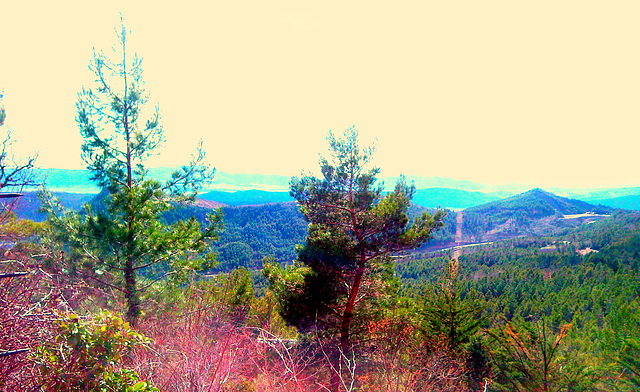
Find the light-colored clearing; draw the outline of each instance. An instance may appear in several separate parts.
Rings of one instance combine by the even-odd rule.
[[[609,217],[612,215],[608,214],[596,214],[593,212],[588,212],[580,214],[565,215],[561,218],[559,219],[574,219],[586,217]]]

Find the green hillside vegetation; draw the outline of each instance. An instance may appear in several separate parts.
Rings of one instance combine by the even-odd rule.
[[[636,340],[625,354],[623,347],[612,345],[612,341],[622,342],[617,325],[627,326],[640,320],[637,316],[625,321],[621,319],[622,311],[630,306],[637,306],[640,295],[640,277],[638,273],[640,266],[640,214],[619,211],[610,218],[569,230],[565,235],[554,237],[520,238],[471,249],[460,257],[459,261],[466,284],[460,296],[476,295],[485,315],[491,319],[488,325],[498,326],[508,322],[521,324],[542,319],[557,332],[563,325],[571,325],[566,341],[575,355],[579,355],[583,363],[601,371],[601,376],[605,375],[606,364],[612,358],[636,354],[639,347]],[[450,259],[446,256],[434,257],[425,258],[409,258],[395,264],[395,269],[403,284],[400,294],[419,300],[427,289],[436,282],[439,273]],[[617,390],[612,384],[594,390]],[[594,250],[584,256],[576,251],[585,249]],[[613,382],[624,390],[621,382]],[[637,337],[637,330],[631,336]]]
[[[218,253],[217,260],[218,264],[212,271],[229,271],[238,267],[243,267],[252,269],[261,268],[263,258],[270,257],[279,262],[290,262],[296,258],[295,249],[296,245],[302,244],[307,233],[307,224],[294,203],[278,203],[254,206],[221,207],[224,218],[224,227],[219,234],[219,239],[211,248]],[[200,221],[205,221],[209,209],[193,206],[179,209],[166,215],[167,222],[172,222],[187,216],[193,216]]]
[[[582,225],[588,221],[592,221],[602,218],[614,210],[604,206],[597,206],[578,200],[560,197],[540,189],[533,190],[504,199],[469,208],[464,211],[463,231],[465,235],[465,243],[484,242],[521,236],[558,234],[570,227]],[[575,216],[574,219],[564,219],[566,217]]]

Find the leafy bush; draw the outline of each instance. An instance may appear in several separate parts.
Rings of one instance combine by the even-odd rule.
[[[140,381],[139,376],[135,371],[121,367],[127,353],[135,346],[149,344],[150,340],[143,335],[134,331],[120,318],[107,312],[101,312],[97,319],[85,321],[74,314],[63,315],[56,323],[57,335],[53,341],[37,347],[34,357],[39,366],[42,390],[47,391],[101,391],[144,392],[159,391],[147,381]]]

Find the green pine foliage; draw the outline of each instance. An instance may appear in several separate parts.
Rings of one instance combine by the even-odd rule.
[[[291,182],[291,193],[298,202],[300,210],[310,224],[306,244],[298,250],[298,259],[305,267],[298,280],[302,280],[297,304],[309,304],[308,311],[301,314],[284,313],[294,325],[313,323],[315,319],[336,318],[332,326],[339,334],[343,351],[350,346],[352,325],[356,309],[356,298],[362,295],[361,290],[371,290],[369,299],[385,292],[385,274],[388,257],[394,252],[415,248],[430,238],[432,231],[441,225],[442,214],[438,213],[433,217],[426,213],[419,216],[410,224],[407,214],[415,189],[400,179],[394,191],[383,196],[383,188],[375,182],[380,169],[367,167],[374,151],[373,147],[361,149],[358,144],[358,134],[354,127],[345,131],[344,139],[339,139],[330,133],[328,138],[331,155],[330,159],[322,158],[320,164],[323,178],[319,179],[312,176],[294,177]]]
[[[601,348],[606,356],[612,359],[615,365],[614,367],[618,372],[622,372],[625,376],[624,378],[615,380],[620,390],[628,391],[637,390],[640,386],[640,300],[636,298],[635,300],[625,303],[611,311],[607,317],[606,322],[606,326],[601,343]]]
[[[101,52],[96,52],[90,67],[96,77],[96,88],[84,89],[78,96],[76,120],[83,138],[82,157],[91,173],[91,179],[103,190],[100,195],[101,203],[92,205],[87,204],[79,214],[65,209],[44,191],[43,204],[49,215],[49,223],[52,229],[49,240],[53,246],[61,243],[64,256],[59,258],[67,271],[80,273],[91,281],[116,290],[123,296],[126,303],[126,319],[135,325],[141,313],[141,295],[154,281],[165,278],[178,282],[195,271],[207,266],[207,258],[203,256],[210,241],[215,239],[222,220],[220,211],[209,213],[204,229],[194,217],[167,224],[162,216],[178,204],[194,201],[198,191],[204,183],[212,178],[213,173],[203,162],[205,155],[200,147],[190,163],[175,171],[165,183],[149,178],[144,162],[164,141],[158,108],[149,112],[146,106],[149,99],[142,78],[141,59],[127,51],[128,32],[122,24],[119,34],[114,59],[107,57]],[[139,280],[141,274],[146,275],[144,281]]]
[[[428,335],[440,337],[445,341],[449,351],[459,351],[475,337],[480,329],[486,322],[486,315],[484,315],[484,307],[474,293],[467,292],[464,298],[462,294],[464,284],[460,277],[458,261],[454,259],[446,266],[445,271],[437,283],[429,286],[423,297],[423,307],[421,311],[423,318],[423,328]]]
[[[533,323],[524,323],[515,328],[510,322],[503,327],[498,327],[487,332],[494,347],[492,353],[497,369],[497,377],[493,387],[499,391],[516,391],[520,392],[537,391],[545,392],[574,390],[570,381],[575,377],[565,374],[572,368],[568,366],[568,358],[562,354],[565,347],[561,344],[566,337],[570,325],[564,325],[557,334],[552,332],[544,320]]]
[[[408,214],[415,188],[406,184],[403,178],[399,179],[393,192],[383,195],[383,187],[375,182],[380,169],[369,167],[374,147],[359,148],[358,133],[354,127],[346,130],[343,138],[337,138],[330,132],[328,137],[330,157],[320,159],[322,179],[309,175],[291,179],[291,195],[296,199],[301,212],[309,223],[309,230],[305,244],[298,249],[298,264],[284,269],[272,264],[267,266],[265,272],[281,304],[282,314],[286,321],[304,331],[319,330],[340,340],[333,352],[331,390],[338,391],[343,368],[347,365],[346,356],[351,354],[355,338],[383,301],[397,291],[389,264],[390,258],[394,253],[416,248],[429,239],[432,232],[441,226],[443,213],[439,212],[432,216],[425,212],[410,222]]]

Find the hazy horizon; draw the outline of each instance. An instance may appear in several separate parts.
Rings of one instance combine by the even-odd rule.
[[[386,175],[382,173],[377,176],[378,183],[383,182],[386,190],[393,190],[396,180],[403,176],[408,183],[415,183],[417,189],[425,189],[436,188],[465,190],[470,192],[493,193],[505,193],[514,194],[528,191],[536,188],[540,188],[552,192],[560,192],[559,196],[570,196],[574,194],[580,194],[584,191],[610,190],[617,189],[627,189],[626,194],[637,194],[631,189],[636,187],[640,191],[639,186],[590,187],[544,186],[537,184],[515,182],[493,183],[439,176],[404,175]],[[288,185],[291,175],[280,174],[246,173],[224,171],[216,169],[212,186],[206,186],[204,191],[213,190],[222,190],[226,191],[245,190],[289,191]],[[255,183],[255,187],[250,186],[245,183],[229,187],[228,176],[265,177],[274,177],[284,182],[276,184],[269,182],[265,184]],[[84,171],[88,170],[82,168],[78,169],[50,168],[38,167],[38,170]],[[152,171],[156,169],[175,169],[179,167],[161,166],[147,167]],[[308,174],[320,176],[320,173],[310,173],[306,171],[293,176]],[[84,189],[84,184],[76,184],[71,187],[78,187]],[[221,175],[227,179],[220,179]]]

